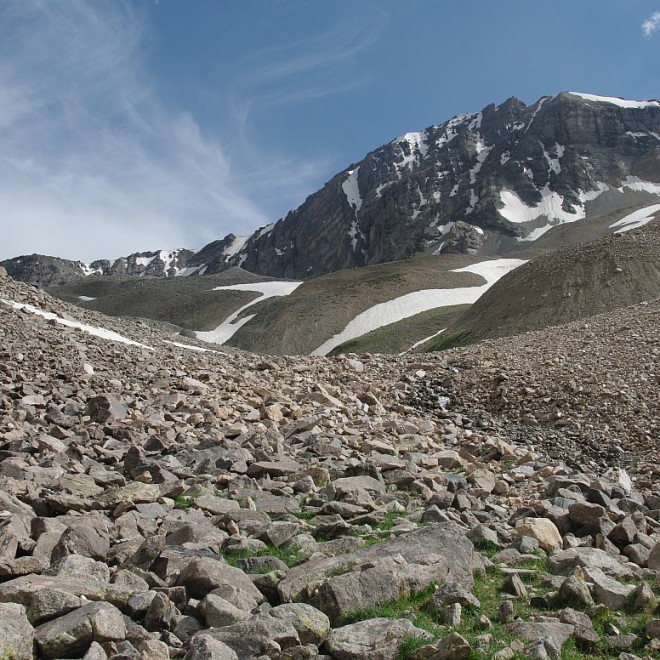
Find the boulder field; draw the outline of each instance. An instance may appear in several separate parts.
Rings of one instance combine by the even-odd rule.
[[[260,658],[412,659],[610,657],[626,659],[659,657],[660,489],[657,466],[660,304],[653,301],[574,324],[431,355],[307,357],[272,357],[210,348],[187,338],[183,344],[139,321],[107,318],[54,300],[38,288],[0,276],[0,658],[185,658],[189,660]]]

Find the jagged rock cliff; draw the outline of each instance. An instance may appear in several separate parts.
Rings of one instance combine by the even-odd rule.
[[[530,107],[513,98],[498,106],[490,105],[480,112],[456,117],[441,125],[406,134],[371,153],[336,176],[281,221],[254,234],[230,260],[250,271],[281,277],[309,277],[346,268],[405,258],[419,252],[506,252],[520,243],[533,241],[555,225],[579,220],[589,215],[589,203],[605,195],[609,208],[630,204],[630,194],[660,194],[660,102],[635,102],[562,92],[558,96],[542,98]]]

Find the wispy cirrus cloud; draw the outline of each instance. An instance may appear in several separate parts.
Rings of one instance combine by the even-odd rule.
[[[246,71],[235,85],[232,100],[235,118],[240,126],[244,128],[252,112],[265,110],[270,107],[303,102],[349,92],[369,84],[368,76],[357,72],[354,65],[358,57],[378,40],[388,21],[388,14],[371,5],[368,12],[353,14],[349,20],[327,28],[313,36],[255,52],[246,63]]]
[[[642,24],[642,30],[645,36],[649,37],[654,33],[660,30],[660,11],[654,11]]]
[[[0,6],[0,226],[4,238],[0,244],[0,259],[35,252],[86,260],[115,257],[138,250],[185,246],[198,247],[229,232],[247,233],[272,220],[265,206],[254,201],[256,189],[276,191],[297,189],[318,175],[317,163],[290,161],[282,168],[282,162],[263,157],[261,181],[242,174],[236,158],[216,136],[204,133],[190,111],[171,112],[159,98],[145,62],[151,40],[146,15],[137,3],[80,1],[52,2],[44,0],[5,0]]]

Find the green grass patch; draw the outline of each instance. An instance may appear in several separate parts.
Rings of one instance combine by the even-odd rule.
[[[184,509],[189,508],[197,498],[198,498],[203,494],[200,492],[196,492],[192,493],[179,495],[174,499],[175,504],[175,508]]]
[[[435,587],[431,586],[426,589],[408,596],[376,606],[359,609],[349,613],[346,618],[347,624],[374,618],[410,618],[416,627],[425,630],[437,638],[446,632],[446,628],[442,627],[434,618],[423,609],[435,591]]]
[[[424,352],[437,352],[464,345],[470,342],[470,332],[462,330],[456,331],[448,331],[443,333],[429,342],[424,348]]]
[[[264,556],[272,556],[282,561],[290,568],[299,564],[307,559],[307,555],[297,546],[293,546],[285,548],[277,547],[269,543],[267,547],[256,553],[247,551],[232,552],[224,551],[221,554],[227,563],[234,567],[239,567],[239,560],[255,557]]]

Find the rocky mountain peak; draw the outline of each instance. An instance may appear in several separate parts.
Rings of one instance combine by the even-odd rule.
[[[237,265],[256,274],[300,280],[340,270],[407,258],[418,253],[439,254],[458,251],[505,255],[528,247],[553,228],[640,203],[660,195],[660,101],[634,101],[566,91],[528,105],[513,97],[498,105],[490,104],[480,111],[459,115],[441,124],[403,134],[343,170],[284,217],[246,237],[231,234],[204,247],[195,255],[187,251],[140,253],[111,263],[103,261],[88,265],[49,258],[20,258],[3,263],[10,273],[19,278],[50,284],[63,279],[81,277],[88,273],[153,275],[212,274]]]
[[[422,130],[403,134],[345,169],[275,225],[255,233],[229,261],[257,273],[282,277],[306,278],[340,269],[405,258],[420,252],[440,253],[456,250],[457,241],[445,239],[459,221],[484,232],[478,250],[501,254],[533,241],[556,225],[578,221],[590,215],[590,203],[599,198],[612,209],[626,207],[631,194],[660,195],[660,104],[655,101],[637,102],[565,91],[553,97],[543,97],[529,106],[515,98]],[[463,242],[465,250],[474,250],[475,241]]]

